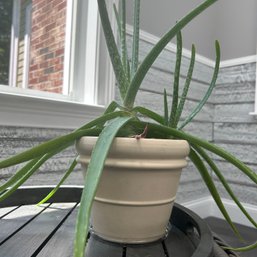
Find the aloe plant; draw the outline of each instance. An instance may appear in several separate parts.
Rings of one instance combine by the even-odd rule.
[[[99,136],[98,140],[92,154],[84,184],[76,226],[76,233],[74,247],[74,257],[83,257],[89,225],[89,221],[92,204],[107,155],[113,140],[116,136],[126,137],[139,134],[147,128],[147,137],[173,139],[186,139],[191,147],[189,158],[198,170],[219,208],[236,235],[241,236],[233,223],[223,204],[220,196],[206,165],[215,173],[238,207],[253,225],[257,228],[257,223],[247,212],[235,195],[219,169],[211,158],[210,153],[217,155],[232,164],[257,184],[257,174],[235,157],[221,148],[209,142],[189,134],[182,130],[198,113],[207,101],[215,86],[219,70],[220,56],[220,47],[218,42],[215,43],[216,55],[216,63],[210,85],[203,98],[184,121],[180,119],[186,99],[193,73],[195,58],[195,48],[193,44],[191,59],[185,83],[180,97],[179,94],[179,84],[182,47],[182,37],[181,30],[195,17],[218,0],[207,0],[200,5],[179,21],[159,41],[140,64],[138,55],[139,49],[139,32],[140,0],[134,0],[134,27],[132,49],[132,57],[128,56],[126,40],[126,23],[125,0],[121,0],[121,13],[115,5],[114,10],[118,27],[120,46],[117,45],[110,23],[106,7],[105,0],[98,0],[99,11],[110,57],[116,77],[122,103],[112,102],[106,109],[104,114],[67,135],[51,140],[10,158],[0,161],[0,168],[4,168],[19,164],[26,163],[20,170],[4,184],[0,186],[0,200],[5,199],[23,183],[45,162],[54,155],[62,151],[73,144],[77,140],[83,136]],[[134,106],[135,98],[145,76],[156,59],[173,37],[177,37],[177,52],[173,86],[173,99],[169,107],[166,90],[164,92],[164,114],[159,114],[142,106]],[[76,157],[58,185],[40,203],[47,201],[56,191],[74,169],[77,164]],[[241,251],[253,248],[256,244],[240,249]],[[142,117],[148,118],[148,122],[142,121]]]

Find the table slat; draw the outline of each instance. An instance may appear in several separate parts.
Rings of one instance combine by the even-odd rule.
[[[69,213],[70,209],[74,207],[75,203],[69,203],[63,204],[53,204],[46,209],[26,226],[20,230],[7,241],[0,247],[0,256],[21,257],[29,257],[33,255],[33,254],[47,238],[51,233],[62,221],[65,216]]]
[[[74,236],[75,232],[76,216],[77,218],[78,207],[76,207],[68,217],[62,225],[56,232],[54,235],[39,253],[36,257],[71,257],[73,253]]]
[[[2,244],[4,240],[14,233],[32,219],[38,214],[43,211],[48,204],[44,206],[38,206],[32,205],[26,206],[22,206],[16,209],[5,216],[1,219],[0,220],[0,229],[1,227],[0,234],[0,245]]]
[[[17,206],[12,206],[14,207],[10,207],[0,208],[0,219],[4,217],[6,215],[18,208]]]

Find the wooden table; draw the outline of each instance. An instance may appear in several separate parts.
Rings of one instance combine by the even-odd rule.
[[[55,196],[51,199],[51,203],[47,203],[39,207],[34,204],[43,198],[52,188],[47,187],[42,188],[24,188],[20,189],[9,198],[0,204],[0,257],[33,257],[37,256],[44,257],[72,257],[75,224],[82,187],[62,187]],[[103,240],[92,234],[88,240],[87,253],[87,257],[194,257],[236,256],[227,254],[217,246],[213,239],[212,234],[205,222],[192,212],[181,206],[176,205],[172,214],[170,228],[166,238],[155,243],[142,245],[124,245],[111,243]]]

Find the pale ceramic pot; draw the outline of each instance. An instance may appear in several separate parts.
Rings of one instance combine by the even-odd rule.
[[[155,241],[164,237],[169,220],[176,194],[178,186],[182,168],[187,165],[186,157],[189,153],[189,146],[187,141],[181,140],[149,139],[121,138],[116,138],[113,143],[108,155],[93,205],[91,217],[92,231],[100,237],[109,241],[123,243],[130,243],[137,244]],[[89,162],[91,153],[97,139],[96,137],[83,137],[77,142],[76,147],[79,154],[78,160],[85,171]]]

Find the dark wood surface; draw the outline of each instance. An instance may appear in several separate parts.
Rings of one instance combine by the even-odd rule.
[[[53,188],[25,188],[17,191],[12,197],[1,203],[0,214],[0,257],[72,257],[75,225],[81,192],[82,188],[61,188],[52,200],[54,203],[47,203],[39,207],[34,204],[39,201]],[[214,244],[212,234],[205,222],[192,212],[181,206],[175,204],[170,221],[171,225],[168,234],[166,238],[150,244],[138,245],[124,245],[107,242],[93,234],[90,235],[86,249],[87,257],[216,257],[222,255],[215,255],[213,248]]]
[[[31,205],[24,205],[17,207],[9,207],[0,209],[0,257],[32,257],[36,256],[45,257],[72,257],[75,224],[78,208],[77,203],[52,203],[41,206]],[[196,249],[195,245],[192,242],[184,233],[173,225],[167,238],[161,241],[145,245],[122,245],[107,242],[93,235],[89,238],[87,250],[87,257],[179,257],[191,257]]]

